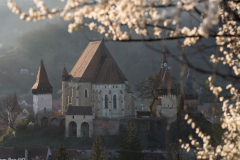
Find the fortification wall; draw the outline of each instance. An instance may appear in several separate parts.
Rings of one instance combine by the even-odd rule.
[[[94,119],[93,122],[93,136],[97,136],[97,135],[101,136],[108,135],[118,135],[119,133],[120,124],[120,120],[118,119]]]

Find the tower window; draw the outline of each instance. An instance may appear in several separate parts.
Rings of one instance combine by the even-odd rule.
[[[108,97],[109,96],[105,95],[105,108],[108,108]]]
[[[115,94],[113,97],[113,108],[116,109],[117,107],[117,99]]]
[[[74,119],[74,116],[72,116],[72,119]]]
[[[46,107],[44,107],[44,113],[46,113]]]

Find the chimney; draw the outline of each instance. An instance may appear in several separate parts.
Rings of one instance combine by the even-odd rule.
[[[29,150],[25,149],[25,160],[28,160],[28,151]]]

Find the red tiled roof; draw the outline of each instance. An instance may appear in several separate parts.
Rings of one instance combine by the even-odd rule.
[[[170,77],[170,74],[168,68],[167,69],[166,67],[165,72],[162,79],[160,84],[158,88],[159,89],[168,89],[166,90],[172,89],[176,89],[175,83],[174,85],[171,75]]]
[[[11,147],[0,147],[0,159],[8,159],[10,156],[11,158],[11,156],[13,152],[13,148]]]
[[[14,148],[13,146],[13,151],[11,157],[12,159],[25,158],[25,149],[29,150],[28,151],[28,159],[32,159],[37,157],[35,156],[41,157],[41,159],[46,159],[48,150],[48,146],[15,146]]]
[[[20,106],[19,106],[17,98],[16,93],[14,93],[12,105],[9,111],[10,112],[18,112],[18,113],[22,111],[20,108]]]
[[[90,106],[69,106],[67,111],[66,115],[92,115],[92,107]]]
[[[84,51],[75,65],[69,74],[70,75],[72,76],[72,80],[74,81],[78,81],[82,80],[82,81],[86,80],[90,80],[94,81],[94,77],[98,77],[98,71],[100,71],[101,66],[101,62],[102,56],[105,56],[105,59],[110,59],[112,60],[112,64],[114,64],[117,71],[122,79],[125,81],[127,80],[115,61],[114,60],[112,56],[109,52],[107,48],[105,47],[104,42],[105,41],[97,41],[93,42],[90,42]],[[102,48],[102,47],[104,47],[106,48]]]
[[[35,84],[33,85],[32,89],[47,89],[45,88],[51,89],[53,88],[51,84],[49,82],[48,78],[43,62],[43,60],[41,59],[39,68],[38,73]]]

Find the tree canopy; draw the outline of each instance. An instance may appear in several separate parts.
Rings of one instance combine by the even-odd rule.
[[[92,152],[89,154],[91,154],[89,158],[89,160],[104,160],[108,157],[107,156],[105,152],[105,148],[103,147],[102,146],[102,141],[100,137],[98,135],[95,139],[95,140],[92,146]]]
[[[125,130],[122,134],[121,132],[120,138],[121,140],[119,145],[120,149],[120,150],[116,151],[119,153],[119,158],[122,160],[128,159],[129,160],[139,160],[143,158],[142,148],[138,137],[134,123],[129,119],[128,119],[125,125]]]

